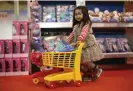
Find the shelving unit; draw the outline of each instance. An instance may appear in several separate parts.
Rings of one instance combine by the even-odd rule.
[[[133,28],[133,23],[120,22],[114,23],[100,22],[102,23],[92,23],[92,27],[95,28],[99,29],[100,28],[106,28],[104,29],[108,28],[106,29],[111,28],[115,28],[113,29],[117,28],[117,29],[121,28],[128,32],[129,31],[128,28]],[[58,28],[63,29],[72,28],[72,22],[48,22],[50,23],[46,22],[39,22],[41,23],[37,23],[41,26],[39,27],[47,30],[48,29],[57,29],[55,28],[60,29]],[[111,59],[116,58],[123,58],[127,60],[129,59],[127,58],[129,58],[133,59],[133,52],[124,52],[120,53],[104,53],[105,58],[109,59],[113,58]],[[100,1],[103,1],[116,2],[114,1],[118,2],[123,2],[126,0],[102,0]],[[63,0],[57,0],[62,2],[67,1],[76,1],[76,4],[78,0],[67,0],[61,1]],[[89,2],[96,1],[98,0],[85,0],[85,2]],[[47,1],[51,1],[51,2],[55,0],[44,0]],[[129,37],[129,34],[125,34],[125,35]],[[130,41],[131,39],[132,41],[133,37],[130,37]],[[132,42],[131,40],[130,43]],[[133,49],[133,46],[132,47]]]
[[[56,22],[50,23],[52,22],[48,23],[46,22],[42,22],[37,24],[41,25],[40,26],[40,28],[72,28],[72,22]],[[133,27],[133,23],[125,23],[121,22],[119,23],[92,23],[92,27],[95,28],[106,27],[104,28],[109,27],[117,27],[115,28],[121,27],[125,28],[126,27]]]

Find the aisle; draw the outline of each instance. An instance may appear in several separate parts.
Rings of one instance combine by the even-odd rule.
[[[95,82],[84,83],[82,86],[83,87],[66,86],[59,87],[54,89],[48,89],[44,87],[43,83],[36,85],[33,84],[31,80],[31,76],[20,76],[14,77],[16,76],[12,77],[0,77],[0,91],[84,91],[82,90],[87,91],[133,91],[133,70],[119,70],[115,71],[104,71],[102,75],[99,80],[98,80]]]

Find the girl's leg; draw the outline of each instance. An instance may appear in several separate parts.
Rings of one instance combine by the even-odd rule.
[[[92,73],[91,74],[92,76],[92,80],[95,80],[100,77],[101,73],[102,73],[102,69],[97,66],[99,65],[97,65],[92,62],[87,61],[84,63],[84,67],[85,65],[88,69],[88,74]]]

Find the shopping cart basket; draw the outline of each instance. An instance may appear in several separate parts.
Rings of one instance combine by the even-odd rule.
[[[47,76],[44,77],[45,83],[45,85],[51,88],[53,88],[55,86],[54,82],[57,81],[68,81],[66,82],[75,81],[73,82],[77,85],[75,86],[80,86],[82,81],[81,79],[80,66],[80,60],[81,56],[82,48],[84,44],[84,43],[79,41],[76,43],[71,44],[74,46],[76,46],[76,50],[71,52],[48,52],[42,53],[42,57],[43,65],[48,66],[62,68],[67,69],[67,68],[72,70],[68,71],[63,70],[65,71],[63,72],[62,72],[51,74]]]

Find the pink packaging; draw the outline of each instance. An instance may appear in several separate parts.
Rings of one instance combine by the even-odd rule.
[[[2,40],[0,40],[0,58],[4,58],[4,41]]]
[[[20,25],[19,21],[13,21],[12,28],[12,38],[15,39],[19,39],[20,35],[19,36],[20,32]]]
[[[21,75],[28,75],[29,73],[29,62],[28,57],[24,57],[20,59],[21,63]]]
[[[29,49],[28,40],[26,39],[22,39],[24,40],[20,40],[20,57],[28,57],[28,53]]]
[[[12,40],[5,40],[4,43],[4,48],[5,58],[12,58]]]
[[[13,74],[13,62],[11,58],[7,58],[3,60],[5,60],[5,66],[6,76],[12,76]]]
[[[27,39],[28,37],[28,33],[29,27],[28,29],[29,23],[26,21],[20,21],[20,39]]]
[[[15,58],[16,57],[20,57],[20,40],[19,39],[15,39],[14,41],[13,39],[13,57]]]
[[[20,75],[21,73],[20,74],[21,70],[21,65],[20,58],[14,58],[12,59],[13,61],[13,75]]]
[[[4,59],[0,59],[0,76],[5,76],[5,60]]]

